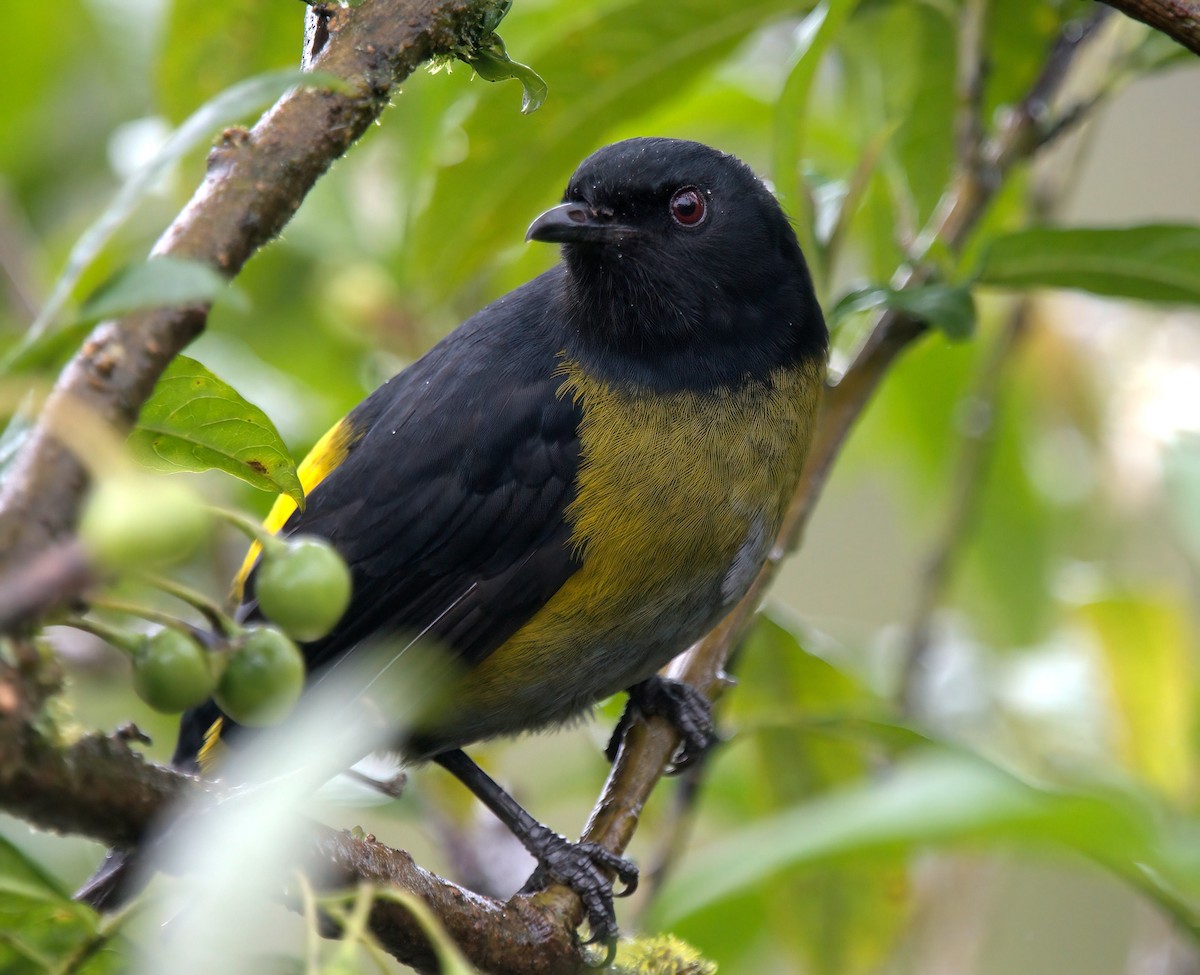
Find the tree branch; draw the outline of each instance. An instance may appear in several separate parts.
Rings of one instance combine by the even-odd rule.
[[[1099,0],[1135,19],[1152,27],[1173,39],[1194,53],[1200,54],[1200,3],[1195,0]]]
[[[150,765],[130,749],[124,735],[90,735],[65,743],[44,705],[61,691],[61,674],[52,660],[43,656],[31,643],[13,642],[4,647],[10,653],[0,655],[0,807],[45,829],[87,835],[112,845],[131,845],[143,834],[150,821],[182,790],[189,777]]]
[[[250,131],[229,128],[209,155],[206,177],[194,196],[156,244],[152,253],[201,261],[232,278],[254,252],[282,229],[318,178],[378,117],[401,81],[430,56],[462,49],[476,42],[482,15],[496,0],[371,0],[353,8],[331,7],[324,16],[329,38],[310,66],[343,79],[348,87],[342,92],[297,88],[284,95]],[[150,310],[99,325],[60,376],[32,434],[7,477],[0,496],[0,571],[20,566],[71,530],[87,479],[79,460],[54,437],[55,422],[63,420],[72,403],[112,424],[120,433],[129,430],[163,369],[205,326],[208,306]]]
[[[0,808],[51,830],[87,836],[113,846],[130,847],[142,841],[176,804],[202,786],[198,779],[150,762],[129,747],[129,734],[91,734],[64,744],[42,706],[59,690],[53,669],[26,644],[20,659],[12,663],[0,659]],[[424,901],[474,965],[497,975],[564,975],[577,972],[582,962],[574,931],[538,897],[518,896],[505,903],[476,894],[418,867],[408,853],[314,823],[309,826],[305,855],[298,867],[331,891],[356,887],[362,880],[409,892]],[[380,943],[399,960],[421,971],[437,971],[436,961],[421,925],[398,903],[379,897],[371,912],[371,930]]]

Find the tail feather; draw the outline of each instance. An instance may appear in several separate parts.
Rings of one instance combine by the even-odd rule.
[[[110,913],[120,908],[140,892],[147,880],[145,871],[141,870],[136,851],[110,849],[100,867],[73,895],[74,900],[86,904],[101,913]]]

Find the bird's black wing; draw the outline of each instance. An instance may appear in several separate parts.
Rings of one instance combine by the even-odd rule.
[[[562,332],[553,315],[559,279],[552,271],[480,312],[409,368],[376,391],[347,417],[354,438],[344,459],[312,491],[304,511],[292,515],[283,532],[312,534],[329,538],[353,570],[352,603],[338,626],[326,637],[304,647],[310,670],[320,669],[374,635],[428,636],[449,647],[467,666],[482,660],[528,620],[577,568],[565,512],[573,497],[579,455],[577,406],[557,394],[562,378],[555,376]]]

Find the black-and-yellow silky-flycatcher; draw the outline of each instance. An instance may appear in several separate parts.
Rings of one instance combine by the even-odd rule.
[[[308,499],[303,513],[281,499],[267,524],[272,529],[330,539],[353,571],[350,608],[331,634],[303,647],[311,675],[379,636],[425,634],[464,666],[443,708],[394,744],[407,761],[434,760],[452,771],[510,826],[541,864],[539,877],[568,883],[583,897],[593,935],[608,939],[616,932],[608,870],[633,884],[633,865],[605,851],[571,842],[539,825],[460,751],[471,742],[562,723],[620,690],[644,709],[683,713],[691,738],[704,734],[694,697],[655,673],[710,628],[746,592],[775,538],[807,451],[825,369],[827,332],[795,234],[772,194],[743,162],[696,142],[639,137],[602,148],[579,165],[563,200],[532,222],[527,239],[562,244],[561,263],[480,311],[359,405],[321,440],[300,468]],[[232,724],[210,703],[184,715],[175,763],[194,769],[206,740],[229,733]],[[253,613],[253,575],[249,576],[245,610]]]

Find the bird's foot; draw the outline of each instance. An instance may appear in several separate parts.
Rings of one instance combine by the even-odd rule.
[[[585,944],[602,943],[614,948],[618,932],[613,899],[630,895],[637,889],[638,869],[632,862],[593,842],[572,842],[543,826],[543,831],[527,838],[526,846],[540,864],[521,890],[522,894],[536,892],[553,883],[559,883],[571,889],[581,898],[591,933]],[[620,890],[614,891],[611,875],[615,875],[622,885]]]
[[[628,704],[607,746],[606,754],[610,761],[614,760],[624,736],[638,713],[645,716],[664,716],[676,727],[683,739],[672,761],[668,774],[677,775],[704,755],[716,739],[711,702],[700,692],[684,682],[656,675],[630,688]]]

